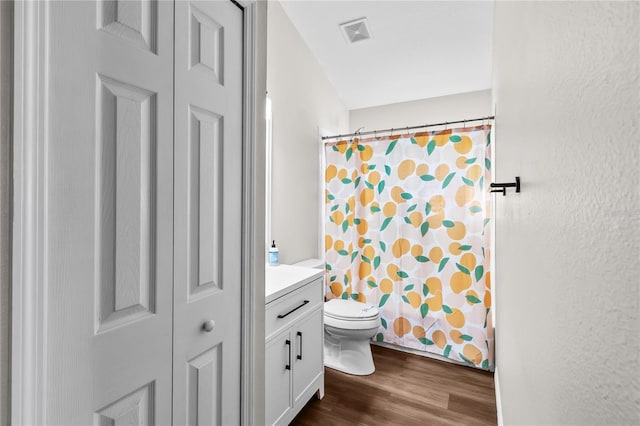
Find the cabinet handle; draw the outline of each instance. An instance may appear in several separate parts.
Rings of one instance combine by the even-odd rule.
[[[288,312],[284,314],[280,314],[276,317],[280,319],[284,318],[309,303],[309,300],[304,300],[304,302],[298,306]]]
[[[288,345],[288,352],[289,356],[288,359],[288,363],[285,367],[286,370],[291,370],[291,341],[287,339],[286,342],[287,347]]]
[[[300,360],[302,360],[302,332],[298,331],[297,333],[297,337],[298,335],[300,339],[299,341],[300,341],[299,351],[299,355],[297,355],[297,359]]]

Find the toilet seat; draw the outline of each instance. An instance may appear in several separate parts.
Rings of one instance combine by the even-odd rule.
[[[333,299],[325,302],[324,309],[324,320],[325,324],[332,327],[350,330],[354,330],[377,329],[380,324],[379,316],[380,316],[378,308],[372,305],[346,299]]]

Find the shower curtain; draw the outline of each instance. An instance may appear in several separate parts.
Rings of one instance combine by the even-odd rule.
[[[491,125],[397,135],[364,139],[345,140],[325,144],[325,194],[326,220],[325,230],[326,288],[327,298],[351,299],[378,306],[381,313],[381,326],[374,340],[434,353],[488,370],[492,364],[492,345],[490,263],[490,199],[489,194]]]

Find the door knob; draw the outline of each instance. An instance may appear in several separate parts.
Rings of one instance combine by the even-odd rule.
[[[215,324],[215,321],[213,320],[207,320],[209,321],[205,321],[202,326],[202,329],[207,332],[211,332],[214,328]]]

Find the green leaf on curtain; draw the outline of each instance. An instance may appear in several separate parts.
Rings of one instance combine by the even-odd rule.
[[[371,210],[372,213],[376,213],[381,211],[381,209],[379,207],[375,206],[371,206],[370,210]]]
[[[459,248],[460,251],[467,251],[471,249],[473,247],[470,245],[461,245]]]
[[[348,215],[350,211],[350,208],[349,203],[346,203],[345,206],[345,214],[347,214]]]
[[[345,178],[340,181],[344,184],[348,184],[352,182],[351,179]]]
[[[353,149],[351,147],[347,149],[345,154],[346,156],[346,160],[348,161],[351,157],[353,153]]]
[[[352,299],[357,301],[358,297],[358,293],[352,293],[351,297]]]
[[[411,219],[408,217],[404,217],[404,221],[408,224],[412,224]]]
[[[489,367],[489,361],[488,359],[484,359],[482,363],[482,367],[483,369],[487,369],[488,371]]]
[[[464,162],[467,164],[473,164],[476,160],[478,158],[474,157],[469,159],[468,159]]]
[[[415,259],[419,262],[424,263],[429,262],[429,258],[428,258],[424,256],[416,256]]]
[[[459,356],[466,362],[472,366],[475,366],[475,363],[474,363],[463,355],[462,353],[459,353]]]
[[[423,284],[423,295],[426,297],[427,296],[429,292],[429,288],[428,288],[427,284]]]
[[[364,244],[370,244],[372,240],[370,239],[365,239],[363,240]]]
[[[420,311],[422,318],[425,318],[427,315],[429,311],[428,305],[424,303],[420,306]]]
[[[343,256],[347,256],[349,254],[347,250],[342,249],[338,251],[338,254]]]
[[[490,170],[491,168],[491,160],[487,158],[485,158],[485,166],[487,170]]]
[[[382,241],[379,242],[380,247],[383,252],[386,252],[386,244]]]
[[[353,262],[357,256],[358,255],[358,251],[354,251],[351,255],[351,263],[353,263]]]
[[[470,212],[474,213],[478,213],[482,211],[482,208],[479,206],[472,206],[469,208]]]
[[[376,166],[375,164],[372,164],[368,165],[367,169],[369,170],[373,170],[377,167]]]
[[[339,205],[335,205],[329,210],[332,212],[338,209],[339,207]]]
[[[435,179],[435,177],[431,175],[427,174],[420,176],[421,180],[426,181],[431,181]]]
[[[454,143],[457,143],[461,141],[463,139],[458,135],[453,135],[449,137],[449,140]]]
[[[385,187],[385,182],[386,181],[382,180],[378,183],[378,190],[379,194],[381,194]]]
[[[349,285],[349,278],[347,274],[344,274],[343,283],[344,281],[345,287]]]
[[[404,291],[409,291],[413,289],[414,288],[414,284],[409,284],[411,285],[407,285],[404,289]]]
[[[409,275],[406,272],[402,271],[397,271],[396,274],[400,277],[405,279],[408,278]]]
[[[444,350],[443,355],[443,356],[448,357],[450,353],[452,347],[451,345],[447,345]]]
[[[367,257],[363,255],[362,254],[361,258],[364,262],[370,264],[371,262],[371,260]]]
[[[376,256],[374,259],[374,269],[378,269],[378,268],[380,264],[381,260],[380,256]]]
[[[407,211],[407,213],[411,212],[417,208],[417,204],[415,204],[411,206],[407,209],[406,213]]]
[[[397,143],[397,140],[391,142],[388,147],[385,153],[385,155],[389,155],[393,150],[395,147]]]
[[[345,220],[344,222],[343,220],[342,227],[343,233],[347,231],[348,226],[348,222]]]
[[[328,194],[327,197],[330,201],[333,201],[335,198],[335,196],[331,194]]]
[[[443,226],[448,227],[446,228],[451,228],[455,227],[455,223],[453,221],[447,220],[443,220],[442,222]]]
[[[420,231],[421,229],[421,235],[424,237],[429,230],[429,222],[425,221],[425,222],[421,224]]]
[[[390,296],[390,294],[384,294],[381,298],[379,303],[379,307],[382,307],[386,303]]]
[[[478,298],[472,295],[468,295],[464,297],[471,303],[476,304],[481,302]]]
[[[471,180],[464,177],[462,177],[463,182],[467,185],[472,187],[474,186],[474,182]]]
[[[476,281],[480,281],[484,273],[484,269],[482,265],[478,265],[475,269],[475,275]]]
[[[338,152],[339,150],[335,144],[333,147],[332,145],[332,149],[334,152]]]
[[[332,269],[331,264],[330,266],[327,262],[325,265],[325,269],[328,271],[331,271]]]
[[[359,218],[355,218],[354,220],[354,224],[357,225],[358,225],[362,222],[361,221]]]
[[[425,215],[429,215],[431,211],[432,207],[428,201],[425,205]]]
[[[404,200],[409,200],[413,198],[413,195],[409,193],[404,192],[400,194],[401,198],[406,199]]]
[[[373,189],[374,187],[374,185],[367,181],[365,181],[365,185],[370,189]]]
[[[385,170],[385,174],[386,172],[387,176],[390,176],[391,175],[391,171],[392,171],[390,166],[386,165],[384,166]]]
[[[404,295],[403,294],[402,298],[405,303],[410,304],[410,302],[408,298]]]
[[[470,275],[470,270],[462,265],[458,263],[456,263],[457,268],[462,272],[467,275]]]
[[[438,270],[438,272],[441,272],[443,270],[449,259],[449,257],[448,257],[441,259]]]
[[[450,307],[446,305],[442,305],[442,307],[443,311],[447,314],[451,314],[453,312],[451,308]]]
[[[392,220],[393,218],[391,217],[389,217],[384,220],[380,229],[380,231],[384,231],[389,224]]]
[[[484,221],[483,227],[484,226],[486,226],[490,221],[490,219],[489,218],[485,218]]]
[[[354,189],[357,188],[361,180],[361,178],[359,175],[354,182]]]
[[[347,300],[349,296],[347,292],[343,292],[341,296],[341,299],[346,300]]]
[[[376,341],[378,342],[382,342],[384,339],[384,337],[382,333],[378,333],[376,336]]]
[[[417,142],[415,138],[413,137],[411,137],[411,144],[415,144],[413,145],[417,144]]]
[[[370,280],[368,281],[367,282],[368,286],[372,288],[377,288],[377,284],[374,281]]]
[[[427,147],[427,152],[429,156],[434,152],[436,145],[436,144],[435,140],[432,140],[428,142]]]
[[[380,320],[381,318],[381,324],[383,328],[387,329],[388,326],[386,321],[385,319],[381,317]]]
[[[434,343],[434,342],[428,339],[423,337],[424,338],[419,338],[418,340],[422,343],[426,345],[433,345]]]
[[[357,150],[359,151],[363,151],[365,150],[365,146],[360,144],[357,145]]]
[[[452,180],[456,173],[454,172],[452,172],[445,178],[443,182],[442,189],[446,188]]]
[[[330,282],[334,282],[336,280],[337,276],[335,275],[330,277]]]
[[[484,323],[483,328],[487,328],[487,325],[488,315],[490,311],[490,308],[486,308],[485,320]]]

